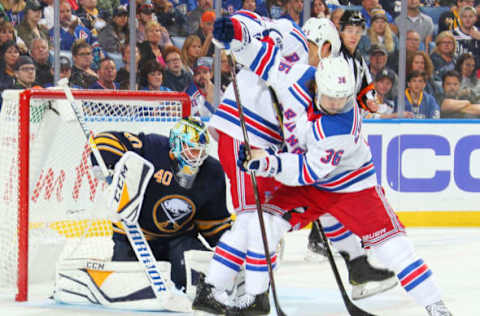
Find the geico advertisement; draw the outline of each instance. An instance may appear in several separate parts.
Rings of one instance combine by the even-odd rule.
[[[379,121],[365,120],[363,126],[365,135],[371,148],[376,169],[378,182],[383,186],[390,202],[396,211],[475,211],[480,210],[478,199],[480,188],[480,121],[468,120],[464,121],[458,120],[444,121],[440,120],[408,121]]]

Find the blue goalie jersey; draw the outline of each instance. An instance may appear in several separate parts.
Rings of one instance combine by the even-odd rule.
[[[169,239],[184,235],[196,235],[200,232],[210,245],[214,246],[224,231],[231,227],[231,218],[226,206],[226,188],[224,172],[218,160],[210,156],[203,163],[193,185],[190,189],[185,189],[178,184],[175,178],[175,161],[170,157],[169,148],[169,138],[156,134],[134,134],[126,132],[104,132],[96,135],[95,142],[108,168],[112,170],[123,154],[132,150],[154,164],[154,173],[146,189],[140,216],[138,222],[147,240],[164,239]],[[124,234],[121,223],[113,223],[113,229],[115,233]],[[97,164],[92,155],[92,163]]]

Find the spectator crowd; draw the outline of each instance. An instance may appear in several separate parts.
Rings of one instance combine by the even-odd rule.
[[[480,118],[480,0],[407,0],[407,17],[404,21],[400,15],[400,1],[386,0],[311,0],[311,16],[330,18],[337,27],[344,10],[359,10],[366,21],[366,27],[356,51],[367,60],[376,92],[377,112],[366,114],[368,118],[398,118],[397,100],[403,97],[405,101],[404,118]],[[130,65],[129,23],[136,25],[136,89],[156,91],[184,91],[189,94],[200,115],[208,116],[215,110],[213,76],[213,64],[214,46],[212,40],[213,25],[216,18],[213,0],[136,0],[136,21],[129,21],[129,0],[60,0],[60,78],[68,78],[71,87],[82,89],[129,89]],[[0,0],[0,90],[53,86],[54,0]],[[240,9],[253,11],[273,19],[289,19],[302,26],[303,22],[304,0],[224,0],[220,11],[226,16]],[[398,99],[399,29],[406,29],[406,89]],[[221,91],[231,82],[230,67],[223,51],[221,57]]]

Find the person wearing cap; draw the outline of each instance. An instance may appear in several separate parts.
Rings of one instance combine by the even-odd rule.
[[[380,4],[379,6],[379,0],[362,0],[361,3],[362,8],[361,10],[362,16],[365,18],[366,22],[366,28],[370,28],[372,20],[373,13],[372,12],[374,9],[381,8]],[[393,23],[393,19],[391,15],[387,12],[385,12],[386,18],[388,23],[392,26],[392,31],[398,34],[396,26]]]
[[[369,62],[369,69],[371,74],[374,79],[377,73],[378,73],[386,66],[388,58],[388,54],[386,48],[381,44],[373,44],[370,48],[368,52],[370,64]]]
[[[202,42],[201,53],[202,56],[213,56],[214,50],[214,46],[212,42],[213,34],[213,26],[216,16],[214,10],[208,10],[203,13],[199,27],[195,34],[200,38]]]
[[[60,70],[59,73],[59,80],[66,78],[69,82],[71,77],[72,69],[72,65],[69,58],[65,56],[61,55],[59,59]],[[51,67],[50,70],[52,80],[51,81],[44,84],[42,87],[47,88],[55,86],[53,80],[55,71],[54,67]],[[73,86],[69,84],[72,88],[82,88],[77,86]]]
[[[187,89],[186,92],[190,97],[192,105],[192,109],[191,111],[192,115],[204,117],[210,117],[216,109],[212,104],[214,100],[214,86],[212,82],[212,67],[213,61],[211,57],[199,57],[195,63],[193,71],[194,69],[193,81]]]
[[[187,30],[188,34],[194,34],[198,29],[200,24],[201,18],[204,12],[209,10],[213,10],[213,0],[197,0],[197,8],[187,13]]]
[[[422,47],[427,54],[430,52],[429,47],[432,40],[433,33],[434,27],[433,21],[431,17],[425,14],[421,13],[420,8],[420,0],[407,0],[407,16],[405,21],[401,21],[401,16],[398,16],[395,20],[395,24],[400,28],[408,30],[415,30],[419,33],[422,43]]]
[[[430,94],[425,91],[427,76],[425,72],[413,71],[407,75],[407,87],[404,94],[405,104],[405,110],[404,114],[406,118],[429,119],[436,119],[440,118],[440,108],[435,98]],[[394,111],[394,112],[398,112],[398,105],[396,105]]]
[[[36,84],[35,80],[36,74],[36,69],[33,60],[28,56],[20,56],[16,62],[15,71],[15,76],[16,80],[13,89],[26,89],[31,88]]]
[[[95,38],[98,36],[98,32],[107,25],[104,19],[107,15],[106,11],[97,8],[97,0],[78,0],[79,9],[75,11],[75,15],[79,18],[82,24],[88,29],[89,29],[93,37]]]
[[[389,54],[393,53],[398,47],[398,38],[392,30],[387,22],[386,14],[385,10],[381,9],[373,9],[372,11],[371,24],[370,28],[367,29],[366,34],[363,35],[360,41],[358,48],[359,52],[363,55],[367,54],[369,50],[371,45],[376,44],[383,45]]]
[[[376,99],[378,106],[378,110],[374,113],[370,113],[365,116],[365,118],[393,118],[397,117],[397,113],[393,113],[394,107],[394,101],[390,99],[392,88],[394,85],[396,76],[394,72],[388,68],[384,68],[376,74],[374,83],[376,94]]]
[[[32,46],[30,50],[30,55],[34,62],[36,70],[36,82],[40,85],[44,85],[49,82],[53,81],[50,70],[52,67],[49,57],[48,42],[41,38],[35,38],[32,43]]]
[[[60,50],[65,50],[70,51],[73,44],[76,40],[83,39],[91,45],[95,40],[92,35],[89,29],[82,25],[78,17],[72,14],[72,8],[71,3],[67,0],[60,0],[59,12],[60,18]],[[54,40],[54,28],[50,28],[49,34],[51,42],[55,41]]]
[[[140,5],[137,9],[137,43],[141,43],[145,41],[146,37],[146,26],[150,23],[156,21],[154,20],[153,9],[153,5],[149,3],[147,3]]]
[[[170,35],[184,37],[188,36],[186,29],[186,15],[177,9],[178,6],[174,6],[174,4],[168,0],[154,0],[154,8],[157,19],[158,22],[165,27]]]
[[[42,8],[40,4],[37,0],[29,0],[26,5],[24,13],[24,17],[21,23],[17,27],[18,36],[25,42],[26,45],[30,50],[33,39],[39,37],[44,39],[48,41],[49,37],[47,28],[43,25],[40,25],[39,22],[42,16]]]
[[[110,53],[121,54],[121,50],[123,43],[125,43],[129,31],[128,28],[128,11],[125,6],[119,6],[113,10],[113,16],[111,22],[106,25],[100,32],[98,37],[98,41],[104,50]]]
[[[163,79],[164,73],[161,65],[157,61],[153,60],[150,60],[142,65],[140,73],[140,90],[157,91],[172,91],[170,88],[163,86]]]

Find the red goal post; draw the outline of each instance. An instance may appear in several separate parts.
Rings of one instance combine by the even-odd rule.
[[[89,152],[78,122],[63,120],[62,109],[70,106],[63,91],[54,89],[32,89],[24,91],[12,90],[3,92],[3,102],[0,118],[0,207],[2,211],[0,217],[0,287],[10,294],[14,294],[17,301],[28,300],[29,269],[33,280],[36,274],[45,275],[45,268],[54,266],[54,255],[63,258],[69,256],[108,259],[110,251],[108,241],[111,234],[110,222],[98,211],[104,186],[90,173]],[[156,133],[168,135],[169,128],[179,119],[190,115],[191,104],[187,94],[174,92],[87,90],[72,90],[75,100],[82,105],[84,121],[89,129],[96,133],[103,131],[118,131]],[[44,258],[49,261],[42,267],[41,262]],[[91,250],[100,251],[92,255]],[[42,271],[35,271],[36,266]],[[56,252],[49,255],[48,251]]]

